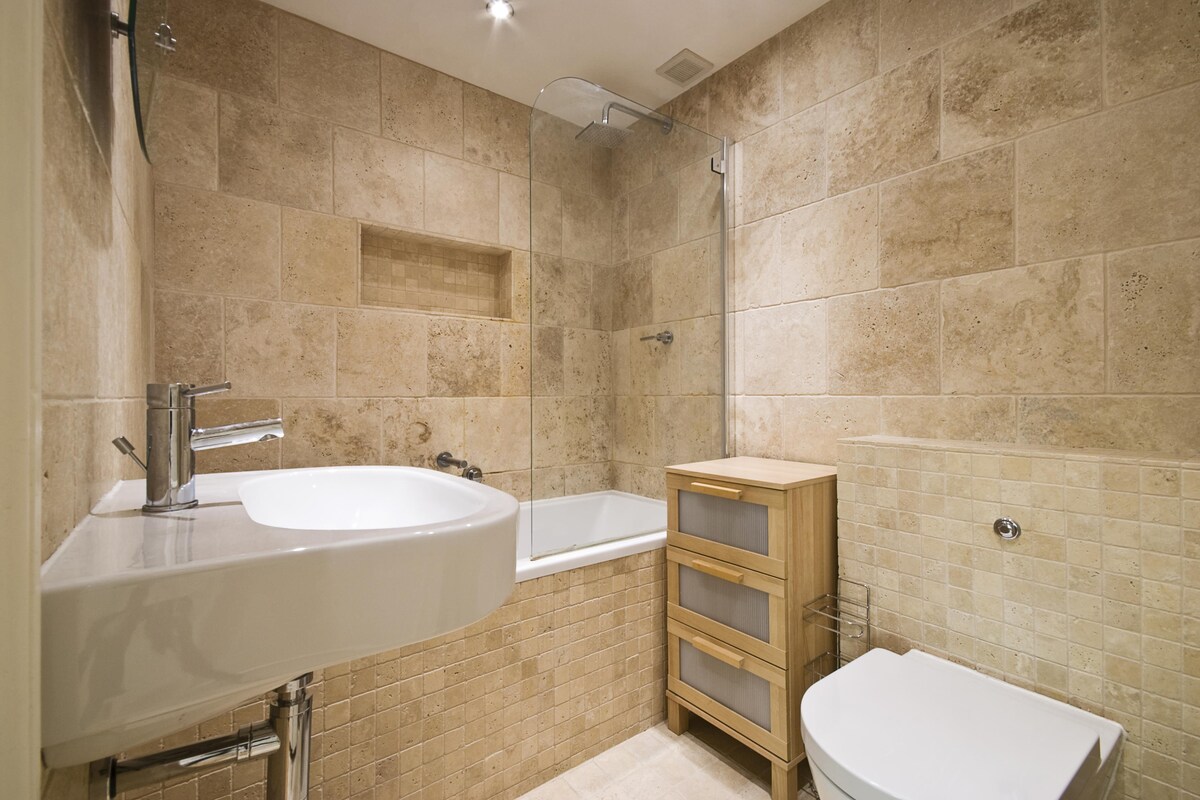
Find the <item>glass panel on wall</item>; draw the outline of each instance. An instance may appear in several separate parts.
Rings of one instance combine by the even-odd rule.
[[[581,79],[563,78],[545,86],[533,107],[530,126],[532,473],[531,541],[534,558],[610,541],[660,532],[666,528],[664,465],[722,457],[725,443],[724,352],[724,179],[713,167],[722,157],[722,141]]]

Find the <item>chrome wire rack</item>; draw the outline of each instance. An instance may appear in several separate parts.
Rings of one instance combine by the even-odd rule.
[[[862,583],[839,577],[837,594],[824,594],[804,605],[804,622],[834,634],[834,647],[806,663],[805,669],[813,680],[819,680],[870,649],[870,587]]]

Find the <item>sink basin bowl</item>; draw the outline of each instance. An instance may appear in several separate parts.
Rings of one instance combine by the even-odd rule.
[[[486,504],[488,497],[465,480],[444,480],[446,476],[428,471],[423,475],[390,467],[348,467],[289,471],[248,480],[239,485],[238,494],[249,518],[260,525],[297,530],[329,530],[362,531],[437,525],[474,514]]]
[[[199,507],[169,514],[143,515],[144,481],[123,482],[97,506],[42,569],[43,756],[49,766],[60,767],[106,757],[199,722],[305,672],[411,644],[464,627],[498,608],[512,591],[515,574],[518,504],[514,498],[493,488],[429,470],[405,467],[339,467],[320,469],[203,475],[196,478]]]

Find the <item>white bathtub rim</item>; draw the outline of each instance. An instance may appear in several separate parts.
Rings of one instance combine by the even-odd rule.
[[[517,561],[515,582],[519,583],[554,574],[646,552],[665,547],[667,531],[663,530],[624,538],[567,551],[534,559],[522,558]]]

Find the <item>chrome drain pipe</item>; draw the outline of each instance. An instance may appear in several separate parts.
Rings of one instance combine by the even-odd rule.
[[[268,719],[243,727],[236,733],[185,745],[147,756],[123,760],[108,758],[92,762],[89,784],[89,800],[114,800],[120,793],[144,787],[189,774],[201,774],[223,766],[267,758],[266,800],[308,800],[312,699],[307,688],[313,676],[310,672],[276,688]]]
[[[307,800],[309,788],[312,698],[307,689],[313,674],[307,673],[278,688],[270,708],[269,723],[281,746],[268,756],[267,769],[266,800]]]

